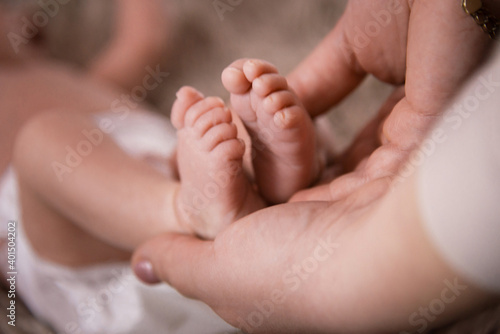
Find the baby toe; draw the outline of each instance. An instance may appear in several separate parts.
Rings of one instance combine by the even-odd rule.
[[[259,77],[265,74],[273,73],[277,74],[278,72],[277,68],[273,65],[265,61],[257,59],[251,59],[253,60],[248,60],[244,63],[243,67],[243,71],[247,79],[252,82]]]
[[[304,111],[301,107],[295,105],[295,106],[285,108],[275,113],[273,117],[274,124],[281,129],[288,129],[300,126],[304,123],[306,115]]]
[[[223,123],[232,123],[232,116],[229,110],[230,109],[218,107],[200,116],[196,122],[195,127],[200,137],[204,136],[208,130],[209,130],[213,127]]]
[[[179,130],[184,127],[185,123],[185,118],[186,114],[191,107],[195,104],[200,101],[204,98],[202,93],[193,88],[188,86],[184,86],[176,94],[177,98],[173,105],[171,115],[171,121],[175,128]]]
[[[251,87],[251,83],[247,79],[244,74],[241,68],[234,67],[230,66],[225,69],[222,74],[221,78],[224,86],[230,93],[237,94],[243,94],[247,92]]]
[[[287,107],[293,106],[296,102],[295,96],[290,91],[282,91],[276,92],[271,94],[263,100],[263,111],[268,114],[273,114]]]
[[[280,91],[288,89],[288,84],[286,78],[276,73],[269,74],[265,74],[259,77],[253,81],[252,87],[256,94],[262,97],[265,97],[274,92]]]
[[[241,140],[237,138],[233,138],[222,141],[216,146],[214,148],[211,153],[214,158],[222,164],[228,168],[232,169],[237,168],[241,169],[241,160],[243,158],[245,151],[245,143]],[[237,161],[236,165],[227,165],[227,161]]]
[[[185,115],[184,120],[184,127],[193,127],[196,123],[199,118],[204,114],[214,109],[219,108],[224,108],[225,104],[223,100],[217,97],[207,97],[207,98],[200,100],[189,108]]]
[[[235,139],[237,138],[237,130],[236,126],[232,123],[222,123],[208,129],[208,130],[204,135],[202,139],[203,143],[203,149],[207,151],[212,151],[220,144],[228,140]]]

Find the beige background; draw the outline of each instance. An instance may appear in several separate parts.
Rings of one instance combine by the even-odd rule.
[[[151,101],[159,108],[162,113],[168,114],[178,88],[184,85],[191,85],[208,95],[216,95],[228,99],[220,81],[220,74],[225,66],[240,57],[253,57],[265,59],[275,64],[283,74],[288,73],[309,53],[334,26],[345,6],[346,0],[242,0],[241,4],[225,12],[222,20],[214,5],[214,0],[170,0],[172,4],[172,19],[173,35],[170,54],[166,54],[161,68],[170,74],[164,85],[153,93]],[[56,57],[82,65],[89,61],[106,41],[113,18],[111,3],[100,0],[73,0],[64,6],[62,13],[51,20],[48,32],[52,52]],[[335,129],[336,142],[339,148],[345,147],[351,137],[376,111],[381,102],[389,94],[389,88],[370,77],[357,92],[334,110],[329,116]],[[231,3],[226,0],[215,0],[226,3]]]
[[[182,85],[192,85],[209,95],[217,95],[227,99],[227,95],[220,82],[220,74],[223,68],[236,59],[242,57],[256,57],[271,61],[285,74],[295,67],[332,28],[343,11],[346,0],[244,0],[231,11],[226,12],[222,21],[213,6],[214,0],[170,0],[172,4],[172,19],[173,35],[171,51],[163,60],[162,69],[170,74],[163,86],[151,95],[151,102],[161,113],[168,114],[176,92]],[[113,1],[93,0],[70,0],[68,4],[63,6],[60,14],[51,20],[46,32],[53,57],[83,67],[93,58],[108,39],[113,20]],[[331,111],[329,117],[333,126],[338,147],[345,147],[352,137],[375,112],[390,91],[388,87],[369,77],[356,93]],[[497,307],[469,320],[443,330],[438,333],[500,333],[500,308]],[[0,322],[0,333],[51,333],[19,308],[17,328],[6,326],[5,322]],[[7,301],[3,292],[0,305],[3,309]],[[21,2],[20,0],[0,0],[4,2],[8,1]]]

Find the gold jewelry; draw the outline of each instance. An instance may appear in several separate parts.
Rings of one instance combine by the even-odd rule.
[[[496,39],[499,28],[500,22],[488,9],[484,8],[481,0],[462,0],[462,6],[465,12],[470,15],[483,30],[489,35],[491,39]]]

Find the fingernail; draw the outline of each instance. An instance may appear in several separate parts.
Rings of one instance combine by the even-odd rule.
[[[145,260],[138,262],[133,268],[133,270],[135,274],[139,279],[145,283],[149,284],[153,284],[161,282],[160,281],[157,277],[154,272],[152,263],[150,261]]]

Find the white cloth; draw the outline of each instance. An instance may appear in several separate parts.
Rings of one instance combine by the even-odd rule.
[[[168,285],[160,285],[156,287],[147,286],[138,281],[130,270],[128,263],[113,263],[78,269],[67,268],[47,261],[39,257],[32,249],[23,231],[17,194],[17,184],[14,171],[10,168],[2,178],[0,185],[0,213],[1,225],[0,236],[5,237],[8,221],[17,221],[16,253],[17,291],[38,318],[47,322],[59,333],[72,334],[83,333],[87,334],[144,333],[168,333],[183,334],[206,333],[234,333],[235,329],[223,321],[207,306],[199,302],[185,298]],[[176,140],[175,132],[169,123],[162,117],[147,113],[131,113],[124,117],[110,112],[96,116],[97,126],[104,120],[108,126],[113,124],[113,130],[110,134],[123,149],[132,155],[155,155],[165,158],[172,154]],[[7,273],[6,263],[2,263],[2,271]]]
[[[449,265],[471,282],[486,289],[500,293],[500,60],[500,48],[489,64],[477,75],[471,81],[450,107],[442,120],[422,147],[420,151],[428,156],[418,173],[419,202],[426,228],[430,237],[438,250]]]
[[[171,156],[175,150],[177,139],[175,129],[165,117],[145,111],[143,112],[131,112],[125,113],[107,112],[96,114],[94,118],[97,126],[103,133],[108,133],[121,148],[130,155],[136,157],[148,155],[156,156],[165,158]]]

